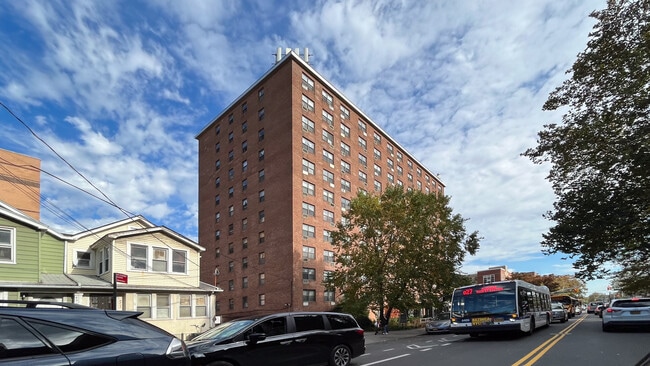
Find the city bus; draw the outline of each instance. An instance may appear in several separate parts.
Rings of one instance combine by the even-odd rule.
[[[536,328],[549,326],[551,322],[551,298],[549,289],[545,286],[538,286],[519,280],[512,280],[466,286],[455,289],[452,295],[450,332],[456,334],[468,334],[472,337],[476,337],[480,334],[495,333],[508,333],[515,332],[519,333],[532,334]]]
[[[581,301],[568,295],[551,295],[551,302],[558,302],[563,304],[563,306],[567,311],[569,318],[575,317],[576,313],[576,307],[581,305]]]

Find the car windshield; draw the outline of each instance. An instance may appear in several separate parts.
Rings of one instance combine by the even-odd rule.
[[[563,305],[560,303],[553,303],[552,305],[552,309],[554,310],[558,309],[561,310],[563,309]]]
[[[217,341],[227,339],[232,337],[238,333],[245,328],[252,324],[254,320],[247,319],[245,320],[238,320],[224,323],[217,326],[203,333],[192,339],[192,341],[210,340]]]
[[[620,300],[616,301],[613,305],[613,307],[627,308],[642,307],[650,307],[650,299],[631,299],[629,300]]]
[[[450,318],[450,314],[448,313],[440,313],[433,319],[436,320],[449,320]]]

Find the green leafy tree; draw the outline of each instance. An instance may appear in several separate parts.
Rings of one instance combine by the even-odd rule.
[[[573,261],[579,278],[587,280],[613,275],[611,268],[622,268],[623,280],[640,290],[649,291],[650,275],[647,264],[650,260],[650,124],[648,118],[650,107],[650,7],[649,1],[608,0],[607,8],[590,14],[598,21],[590,35],[586,50],[580,53],[569,72],[572,76],[551,93],[543,108],[545,110],[565,110],[561,124],[549,124],[539,133],[538,146],[523,153],[536,163],[551,162],[551,168],[548,178],[557,197],[552,211],[544,215],[556,224],[543,237],[542,244],[546,253],[566,253]]]
[[[464,225],[465,220],[459,215],[452,213],[448,197],[435,194],[427,194],[417,191],[405,191],[400,187],[389,187],[379,196],[360,193],[351,202],[350,207],[332,235],[332,243],[337,253],[336,259],[338,268],[325,284],[339,290],[343,295],[346,303],[361,304],[379,312],[382,321],[389,319],[393,309],[410,309],[426,304],[441,307],[441,297],[448,295],[455,286],[465,282],[465,277],[457,272],[466,254],[475,254],[479,247],[480,240],[477,231],[467,235]]]
[[[547,286],[550,292],[552,293],[560,289],[560,285],[557,280],[556,276],[552,274],[548,275],[540,275],[533,272],[514,272],[510,274],[509,279],[518,280],[522,280],[529,283],[540,286]]]

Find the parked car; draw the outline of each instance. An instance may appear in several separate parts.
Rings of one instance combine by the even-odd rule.
[[[445,332],[449,332],[450,326],[450,313],[441,313],[425,324],[425,330],[427,334],[441,333]]]
[[[564,304],[557,302],[555,302],[551,304],[552,316],[552,321],[559,321],[562,323],[566,322],[569,318],[568,313],[566,309],[563,305]]]
[[[590,302],[587,307],[587,313],[590,314],[595,313],[595,311],[598,306],[599,305],[603,305],[603,302],[598,301],[596,302]]]
[[[365,353],[365,343],[364,332],[353,317],[349,314],[329,312],[297,312],[295,313],[282,313],[238,319],[221,324],[197,336],[188,343],[193,365],[245,366],[260,365],[270,366],[323,364],[327,363],[332,366],[348,366],[352,359]]]
[[[185,343],[171,334],[138,318],[142,312],[103,310],[84,306],[77,304],[48,301],[0,300],[0,365],[28,365],[32,366],[49,365],[61,366],[66,365],[132,365],[136,364],[161,365],[190,365],[191,361]]]
[[[650,298],[641,298],[636,297],[624,299],[614,299],[606,309],[602,311],[602,330],[606,332],[616,328],[645,327],[650,329]]]

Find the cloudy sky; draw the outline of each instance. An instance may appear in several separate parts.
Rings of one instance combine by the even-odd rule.
[[[546,177],[550,166],[534,164],[520,154],[536,144],[536,136],[545,123],[560,122],[561,112],[541,111],[548,94],[568,77],[566,72],[584,48],[595,21],[587,15],[606,6],[605,0],[379,1],[216,0],[196,1],[155,0],[149,1],[0,1],[0,99],[22,122],[0,108],[0,147],[42,159],[42,222],[69,234],[138,214],[192,238],[197,239],[197,133],[273,65],[277,47],[310,48],[312,66],[446,184],[453,209],[467,219],[467,231],[478,230],[484,238],[478,256],[469,257],[462,270],[470,272],[502,264],[515,271],[535,271],[541,274],[574,274],[570,259],[542,254],[540,240],[552,223],[541,216],[551,208],[555,198]],[[589,291],[606,292],[607,280],[589,282]]]

